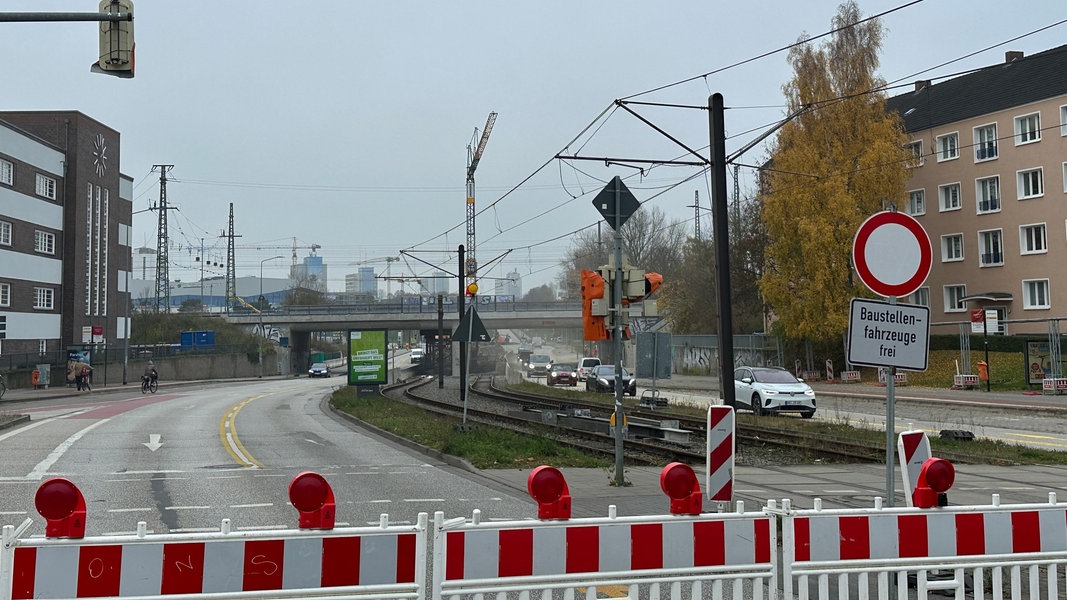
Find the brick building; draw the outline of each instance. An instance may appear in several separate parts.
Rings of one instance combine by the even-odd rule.
[[[132,179],[120,173],[120,135],[116,131],[77,111],[0,111],[0,354],[42,354],[75,348],[111,346],[124,339],[129,328],[127,283],[131,266]]]

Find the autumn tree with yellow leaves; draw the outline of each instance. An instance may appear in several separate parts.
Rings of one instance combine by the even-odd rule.
[[[823,342],[840,340],[848,325],[849,301],[856,296],[872,296],[854,274],[850,260],[854,236],[860,224],[869,216],[904,199],[909,156],[899,115],[885,109],[884,81],[875,74],[884,30],[876,19],[864,21],[855,2],[842,3],[832,22],[833,34],[823,45],[803,44],[792,49],[789,56],[795,75],[784,88],[790,114],[800,113],[781,129],[770,152],[771,159],[763,173],[762,218],[766,231],[765,264],[759,287],[775,318],[775,330],[789,338]]]

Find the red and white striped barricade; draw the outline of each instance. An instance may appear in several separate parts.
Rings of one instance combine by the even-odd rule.
[[[705,487],[708,500],[716,502],[728,502],[733,500],[733,488],[736,440],[735,433],[735,414],[732,407],[715,405],[708,408],[706,429],[707,451]]]
[[[659,598],[662,590],[664,598],[702,597],[705,592],[721,598],[724,593],[740,594],[743,589],[754,598],[772,597],[777,584],[777,531],[774,517],[764,513],[713,513],[690,515],[616,517],[612,506],[608,517],[558,520],[482,522],[478,510],[470,521],[464,518],[445,520],[442,513],[435,513],[432,600],[458,600],[472,593],[479,599],[484,594],[520,594],[520,598],[578,597],[597,598],[597,589],[627,587],[631,598]]]
[[[910,430],[901,433],[898,437],[898,457],[907,506],[913,506],[913,495],[918,482],[923,464],[932,457],[930,442],[926,433],[921,430]]]
[[[211,594],[215,598],[314,598],[338,596],[425,600],[425,564],[428,516],[423,512],[416,525],[389,525],[385,516],[380,526],[323,530],[228,531],[230,523],[223,521],[223,531],[212,533],[104,536],[79,539],[19,539],[11,526],[4,527],[0,575],[0,599],[126,597]]]
[[[54,478],[42,483],[35,496],[36,509],[46,520],[45,538],[20,538],[32,522],[29,518],[18,528],[3,526],[0,550],[0,600],[155,597],[163,595],[190,598],[205,595],[218,599],[243,598],[319,598],[336,597],[402,600],[426,600],[427,514],[421,512],[415,525],[391,525],[383,514],[377,527],[334,529],[335,503],[332,490],[322,475],[305,471],[294,477],[289,486],[290,501],[299,513],[299,530],[233,532],[228,519],[223,520],[220,532],[148,535],[145,522],[138,522],[136,535],[85,537],[86,506],[80,490],[68,479]]]
[[[788,500],[783,504],[783,597],[787,600],[812,597],[888,598],[893,584],[901,591],[913,586],[915,595],[898,596],[925,599],[932,592],[953,592],[956,598],[972,597],[1051,598],[1061,597],[1067,570],[1067,504],[1057,503],[1055,493],[1049,493],[1049,503],[999,506],[999,497],[994,495],[992,505],[930,508],[883,508],[879,500],[873,509],[821,510],[818,499],[814,510],[790,510]]]

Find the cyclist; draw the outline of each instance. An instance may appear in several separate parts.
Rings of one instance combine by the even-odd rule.
[[[149,360],[142,376],[142,388],[146,390],[151,382],[156,382],[158,378],[158,374],[153,362],[154,361]]]

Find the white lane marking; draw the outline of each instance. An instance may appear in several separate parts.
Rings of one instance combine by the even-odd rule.
[[[27,425],[19,427],[9,432],[0,435],[0,442],[2,442],[21,433],[25,432],[55,420],[63,419],[69,417],[79,415],[91,409],[87,408],[81,410],[72,412],[68,414],[64,415],[46,418],[38,421],[32,421]]]
[[[107,512],[112,513],[122,513],[145,512],[150,512],[154,510],[149,507],[144,507],[142,508],[128,508],[108,509]]]
[[[227,475],[225,476],[209,476],[205,478],[207,479],[235,479],[243,477],[239,475]]]
[[[164,507],[164,510],[201,510],[213,508],[210,506],[203,506],[191,505],[189,506],[170,506]]]
[[[41,480],[47,473],[48,469],[52,466],[84,435],[93,429],[109,421],[111,419],[103,419],[94,423],[74,434],[68,438],[58,446],[26,476],[26,479],[37,480]]]
[[[414,499],[406,499],[402,501],[407,502],[412,502],[410,503],[419,502],[431,502],[442,503],[447,500],[443,498],[428,498],[422,499],[416,498]]]
[[[247,464],[250,467],[255,467],[254,463],[241,451],[238,445],[234,440],[233,434],[230,430],[230,423],[228,420],[227,424],[226,439],[227,443],[234,454],[238,456],[240,460]]]
[[[272,503],[253,503],[251,504],[244,504],[230,505],[229,508],[250,508],[267,507],[271,507],[275,505]]]
[[[0,516],[19,516],[28,514],[28,511],[0,511]]]
[[[150,475],[171,474],[186,473],[182,470],[131,470],[127,471],[113,473],[116,475]]]

